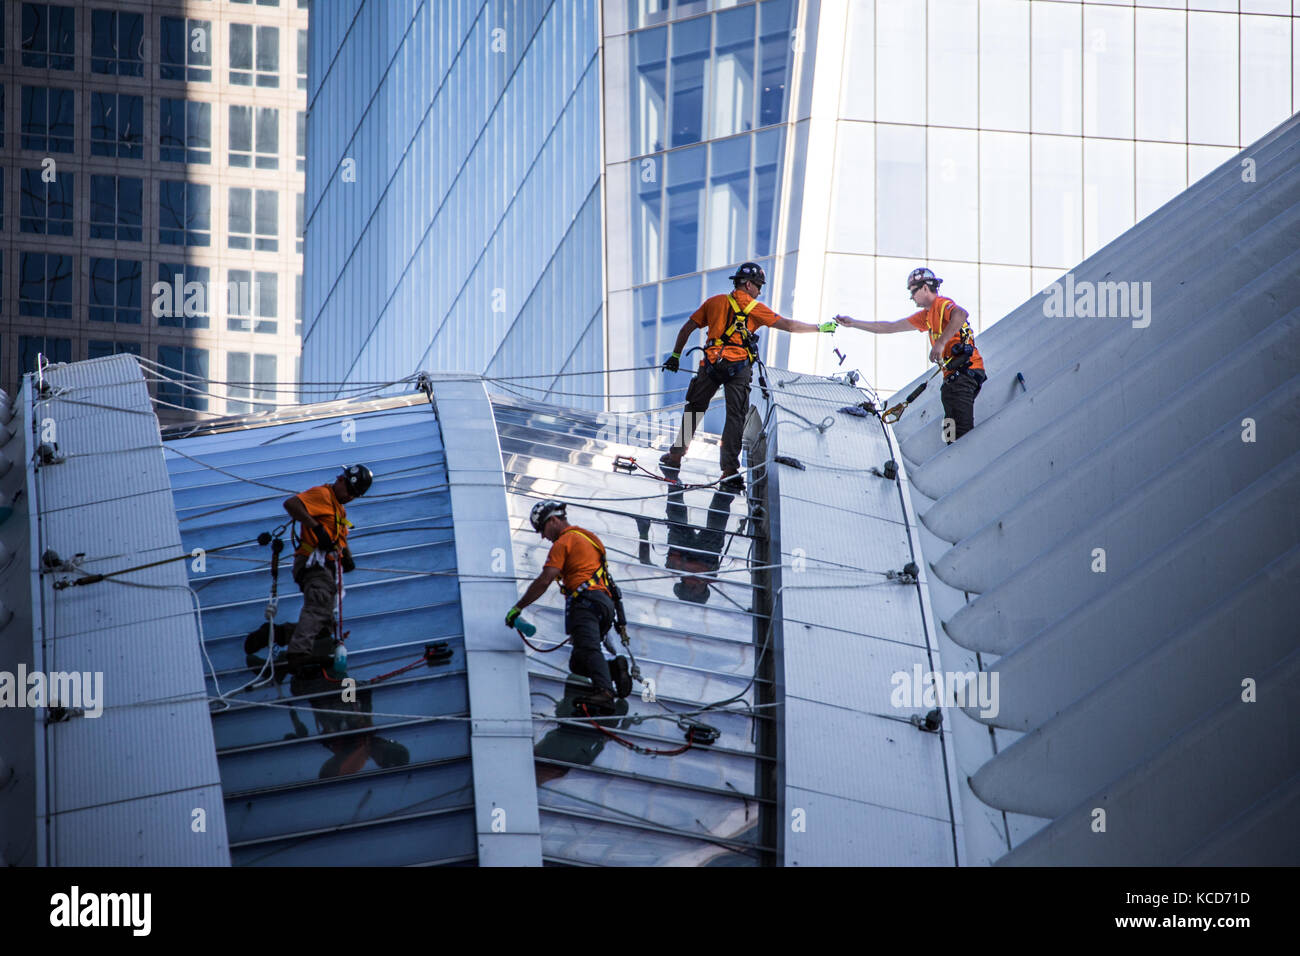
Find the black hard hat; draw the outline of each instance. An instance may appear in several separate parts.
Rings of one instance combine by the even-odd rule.
[[[344,469],[341,476],[344,478],[351,493],[355,497],[364,496],[371,486],[373,479],[372,473],[366,465],[356,464]]]
[[[530,521],[534,530],[540,534],[548,521],[551,517],[558,516],[567,520],[566,511],[567,504],[549,499],[538,503],[531,509]]]
[[[702,586],[690,586],[685,578],[675,582],[673,586],[673,592],[678,599],[693,603],[702,604],[708,601],[710,594],[710,589],[707,583],[695,578]]]
[[[763,268],[756,263],[752,262],[745,262],[739,266],[734,274],[729,277],[733,282],[750,281],[757,285],[760,290],[767,280]]]
[[[932,291],[937,291],[943,280],[938,278],[929,268],[919,267],[911,272],[908,277],[907,286],[909,293],[914,291],[918,287],[922,285],[928,285]]]

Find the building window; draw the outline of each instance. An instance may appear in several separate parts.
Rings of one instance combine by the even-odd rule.
[[[229,80],[232,85],[251,86],[255,83],[257,87],[279,88],[279,27],[231,23],[229,31]]]
[[[305,230],[304,213],[305,207],[304,202],[305,198],[304,193],[296,193],[296,238],[295,251],[299,254],[303,254],[304,244],[304,234]]]
[[[143,200],[143,180],[139,178],[102,175],[91,175],[90,239],[142,242]]]
[[[168,245],[209,246],[211,242],[210,186],[182,181],[161,180],[159,184],[159,243]]]
[[[118,354],[131,354],[137,356],[141,356],[141,346],[139,342],[127,342],[107,340],[89,340],[88,345],[88,360]]]
[[[210,271],[208,267],[186,264],[162,262],[158,264],[158,280],[151,290],[151,312],[159,326],[195,329],[207,329],[210,325],[209,313]]]
[[[206,20],[165,17],[160,17],[160,42],[159,73],[160,79],[199,82],[211,81],[211,22]]]
[[[161,98],[160,103],[160,124],[159,161],[193,164],[211,164],[211,104],[177,99]]]
[[[128,324],[142,324],[142,265],[140,261],[99,258],[90,258],[89,319],[93,321],[112,322]]]
[[[72,319],[73,260],[71,256],[49,254],[34,252],[22,252],[20,260],[19,293],[19,315],[55,319]]]
[[[297,89],[302,90],[307,90],[308,62],[308,32],[304,30],[297,30]]]
[[[73,201],[75,194],[75,175],[67,171],[49,178],[44,175],[44,169],[22,169],[21,178],[20,232],[68,236],[73,235]]]
[[[71,339],[45,336],[19,336],[19,343],[21,373],[31,373],[37,370],[38,355],[43,355],[48,362],[71,362]]]
[[[277,191],[258,189],[255,195],[255,250],[260,251],[278,251],[278,195]]]
[[[66,89],[23,86],[21,109],[21,148],[48,153],[60,152],[71,153],[74,148],[74,91]]]
[[[74,70],[75,15],[73,7],[31,3],[23,3],[22,8],[22,66],[44,69]]]
[[[278,301],[278,277],[276,273],[262,272],[253,273],[248,270],[229,270],[227,293],[227,330],[232,331],[275,335],[277,330]]]
[[[5,88],[3,84],[0,84],[0,147],[4,147],[5,109]],[[3,29],[3,17],[0,17],[0,33]],[[3,63],[3,58],[0,56],[0,63]]]
[[[229,192],[228,215],[228,247],[235,249],[255,249],[259,251],[278,251],[278,196],[275,191],[237,187],[232,187]]]
[[[92,28],[91,71],[95,73],[125,76],[143,77],[143,14],[100,9],[91,10]]]
[[[303,303],[303,276],[298,274],[295,278],[295,316],[294,335],[301,339],[302,333]]]
[[[229,166],[248,168],[254,166],[259,169],[278,169],[278,110],[245,106],[231,106],[229,113]]]
[[[165,378],[157,384],[157,398],[161,401],[189,409],[207,411],[208,399],[206,395],[192,389],[205,389],[208,383],[208,360],[209,354],[207,350],[180,346],[158,346],[158,363],[167,369]],[[182,389],[182,383],[190,387]]]
[[[96,156],[143,159],[143,97],[137,95],[91,92],[91,154]]]
[[[253,354],[242,352],[227,352],[227,393],[231,397],[227,402],[227,413],[232,414],[246,414],[268,407],[263,403],[276,401],[277,369],[277,359],[276,355]],[[260,402],[256,407],[248,402],[235,400],[250,397]]]
[[[306,167],[307,135],[307,113],[303,111],[297,111],[297,134],[296,153],[297,171],[305,171]]]

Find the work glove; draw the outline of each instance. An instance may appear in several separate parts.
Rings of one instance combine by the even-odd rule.
[[[515,605],[509,610],[505,616],[505,625],[509,628],[513,628],[521,613],[521,609]]]
[[[819,331],[823,333],[834,333],[838,327],[836,322],[832,320],[822,323],[819,327]]]
[[[674,352],[666,359],[662,366],[663,370],[670,372],[679,372],[679,363],[680,353]]]
[[[350,573],[355,570],[355,563],[348,550],[345,548],[340,553],[342,568],[345,573]]]
[[[335,544],[326,532],[323,525],[318,524],[313,530],[316,541],[316,547],[327,555],[334,553],[337,549]]]

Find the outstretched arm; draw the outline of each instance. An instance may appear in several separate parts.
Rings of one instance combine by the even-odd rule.
[[[858,320],[846,315],[837,315],[834,320],[844,326],[880,334],[883,334],[915,330],[907,318],[891,321],[880,321]]]
[[[772,328],[793,333],[816,333],[822,331],[822,327],[817,324],[799,322],[789,318],[781,317],[771,325]]]
[[[698,328],[688,316],[679,332],[674,346],[673,353],[680,356],[690,336]]]
[[[540,573],[529,586],[515,606],[521,610],[534,602],[542,596],[550,585],[560,576],[560,569],[553,567],[544,567]]]

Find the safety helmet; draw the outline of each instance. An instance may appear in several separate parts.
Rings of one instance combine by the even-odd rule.
[[[908,277],[907,286],[909,293],[914,292],[917,287],[927,284],[932,291],[937,291],[943,280],[938,278],[929,268],[919,267],[911,272]]]
[[[540,534],[551,517],[558,516],[567,520],[566,511],[567,504],[549,499],[538,503],[532,509],[530,515],[530,522],[535,531]]]
[[[765,271],[755,262],[745,262],[739,266],[734,274],[729,277],[734,283],[745,281],[753,282],[761,290],[766,281]]]
[[[355,497],[364,496],[371,486],[373,479],[373,474],[367,466],[359,464],[355,464],[344,469],[341,476],[345,479],[350,492]]]

